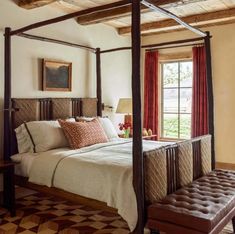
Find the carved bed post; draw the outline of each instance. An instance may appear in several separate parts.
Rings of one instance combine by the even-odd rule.
[[[214,104],[213,89],[212,74],[211,55],[210,33],[211,32],[206,32],[207,34],[207,35],[204,39],[205,44],[206,56],[206,68],[207,82],[208,100],[208,116],[209,132],[212,136],[212,144],[211,142],[212,148],[212,169],[215,169],[215,148],[214,129]]]
[[[138,222],[134,233],[142,234],[144,229],[145,222],[144,211],[144,192],[143,163],[142,140],[142,130],[141,107],[141,83],[140,66],[141,46],[140,23],[140,0],[133,0],[132,3],[132,88],[133,110],[133,181],[134,189],[136,194],[138,215]]]
[[[96,87],[97,93],[97,100],[98,98],[97,107],[97,115],[101,117],[102,117],[102,95],[101,78],[101,57],[100,48],[96,48],[96,75],[97,83],[96,81],[97,89]]]
[[[5,36],[4,61],[5,59],[4,66],[4,160],[10,160],[11,152],[11,101],[11,37],[10,32],[11,34],[11,28],[7,27],[6,29],[5,27],[5,31],[4,38]]]

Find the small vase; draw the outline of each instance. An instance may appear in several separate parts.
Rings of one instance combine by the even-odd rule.
[[[148,136],[152,136],[152,130],[150,129],[148,129]]]
[[[126,129],[124,131],[124,138],[129,138],[130,132],[130,128]]]
[[[144,136],[148,136],[148,132],[145,127],[144,129],[143,127],[143,131],[142,135]]]

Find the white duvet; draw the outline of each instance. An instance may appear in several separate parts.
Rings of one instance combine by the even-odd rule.
[[[137,211],[136,198],[132,183],[132,142],[125,140],[127,141],[121,141],[98,144],[80,149],[77,150],[61,149],[52,150],[47,152],[41,153],[34,159],[29,174],[29,181],[38,184],[62,189],[83,196],[105,202],[109,206],[117,209],[119,214],[126,220],[131,231],[133,231],[137,222]],[[143,141],[143,147],[144,151],[154,149],[166,144],[168,143],[150,141]]]

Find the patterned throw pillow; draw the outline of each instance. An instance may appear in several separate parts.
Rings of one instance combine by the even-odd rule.
[[[113,124],[108,117],[88,117],[78,116],[77,118],[76,116],[76,121],[79,122],[87,122],[91,121],[95,118],[97,118],[101,125],[109,141],[111,141],[115,139],[119,138],[118,134]]]
[[[93,120],[89,122],[67,122],[62,120],[58,120],[69,142],[71,148],[74,149],[82,148],[83,147],[88,146],[99,143],[103,143],[108,142],[107,136],[106,135],[98,120],[96,119]]]

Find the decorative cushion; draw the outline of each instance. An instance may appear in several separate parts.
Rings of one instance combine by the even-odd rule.
[[[69,145],[67,140],[58,122],[59,121],[33,121],[31,122],[25,123],[20,126],[16,129],[15,129],[18,146],[19,153],[30,152],[42,152],[57,148],[68,147]]]
[[[110,119],[106,117],[98,117],[98,119],[109,141],[112,141],[114,139],[119,138],[116,130]],[[76,121],[81,122],[87,121],[91,121],[96,117],[78,117],[77,116]]]
[[[212,170],[211,165],[211,135],[201,136],[201,151],[202,167],[202,171],[203,175],[207,175]]]
[[[64,131],[65,135],[67,138],[72,149],[76,149],[95,144],[108,142],[108,139],[105,133],[98,120],[96,119],[91,120],[93,121],[85,122],[68,122],[61,120],[59,120],[59,122]]]
[[[180,186],[182,187],[186,185],[187,185],[193,181],[193,157],[192,144],[191,140],[189,140],[182,142],[178,143],[178,148],[179,170],[179,174]]]
[[[167,168],[166,155],[166,151],[164,147],[153,150],[144,152],[144,158],[145,184],[145,192],[146,200],[151,203],[157,202],[158,201],[164,198],[167,194]]]

